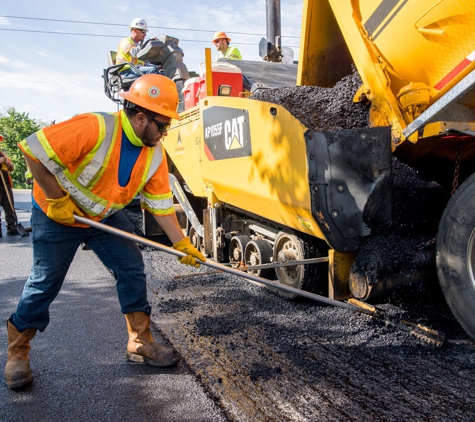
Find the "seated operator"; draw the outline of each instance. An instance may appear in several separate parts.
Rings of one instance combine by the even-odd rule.
[[[130,36],[121,40],[117,49],[116,64],[125,63],[131,63],[139,69],[144,74],[162,74],[158,66],[144,62],[138,59],[137,56],[144,46],[143,41],[148,30],[145,20],[141,18],[135,18],[130,25],[131,32]],[[119,72],[122,77],[131,78],[141,76],[135,69],[128,65],[125,65]],[[156,40],[156,38],[152,38],[152,40]]]
[[[225,32],[221,31],[217,31],[214,35],[212,42],[215,46],[217,50],[217,53],[215,61],[218,61],[219,59],[236,60],[242,60],[241,54],[237,47],[233,47],[229,46],[231,39],[227,36]]]

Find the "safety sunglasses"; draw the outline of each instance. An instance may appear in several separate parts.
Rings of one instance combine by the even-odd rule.
[[[158,130],[160,133],[164,133],[167,132],[171,125],[170,123],[164,123],[157,120],[149,114],[142,109],[138,109],[157,125]]]

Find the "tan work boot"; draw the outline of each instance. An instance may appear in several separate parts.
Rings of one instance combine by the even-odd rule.
[[[30,359],[29,355],[30,347],[30,342],[36,334],[37,330],[33,328],[28,329],[20,333],[15,326],[7,319],[8,346],[7,353],[7,362],[5,368],[4,375],[8,389],[15,389],[23,387],[29,384],[33,381],[33,376],[30,367]]]
[[[150,316],[142,312],[132,312],[125,315],[129,337],[126,354],[127,359],[134,362],[146,363],[153,366],[166,367],[175,365],[179,360],[177,354],[171,349],[166,348],[154,342],[150,330]]]

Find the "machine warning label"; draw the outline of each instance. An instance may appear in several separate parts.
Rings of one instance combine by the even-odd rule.
[[[252,151],[250,137],[249,115],[247,110],[237,109],[222,107],[211,107],[203,111],[204,133],[204,146],[206,155],[210,161],[250,156],[252,155]]]

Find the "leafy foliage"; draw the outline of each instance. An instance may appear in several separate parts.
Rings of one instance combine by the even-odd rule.
[[[0,114],[0,133],[5,137],[4,141],[0,143],[0,148],[10,159],[14,163],[15,168],[12,174],[14,187],[25,187],[25,174],[27,167],[22,153],[17,144],[21,141],[40,129],[47,124],[33,120],[29,117],[28,113],[23,113],[17,112],[13,107],[7,108],[5,112]]]

